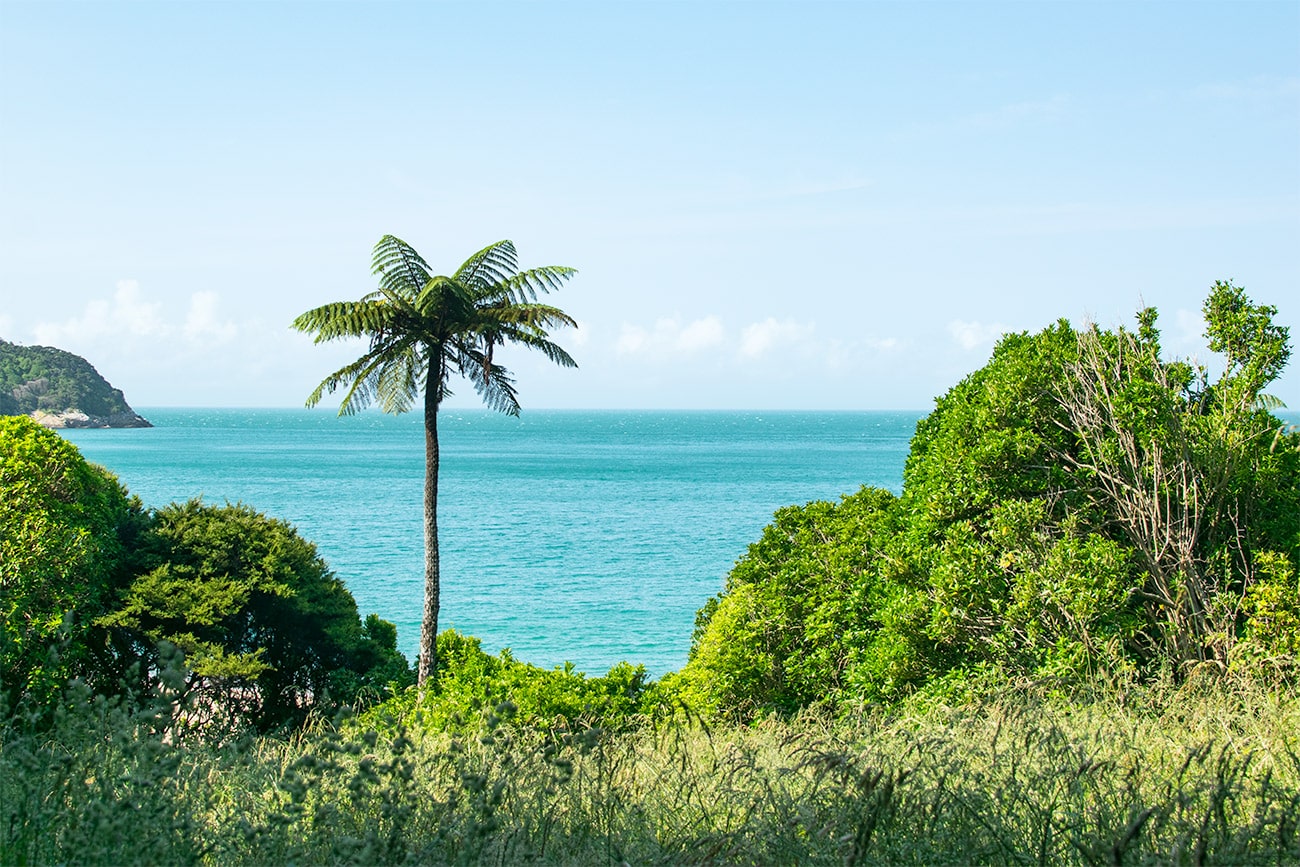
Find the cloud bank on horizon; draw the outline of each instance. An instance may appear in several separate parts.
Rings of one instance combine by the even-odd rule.
[[[445,273],[490,241],[512,237],[525,265],[570,264],[580,273],[552,299],[582,324],[560,338],[581,364],[570,372],[522,354],[508,355],[526,407],[920,409],[983,361],[1002,332],[1041,329],[1059,318],[1119,325],[1146,304],[1159,307],[1167,351],[1207,359],[1198,307],[1215,279],[1232,279],[1300,336],[1300,7],[1293,3],[1113,4],[397,4],[405,27],[379,22],[366,4],[13,3],[0,21],[0,338],[59,346],[85,356],[136,405],[293,406],[360,346],[315,346],[287,325],[302,310],[370,291],[369,248],[383,233],[398,233]],[[1300,375],[1292,369],[1270,391],[1300,408]],[[450,406],[474,406],[473,390],[462,387]],[[491,31],[491,50],[468,36]]]

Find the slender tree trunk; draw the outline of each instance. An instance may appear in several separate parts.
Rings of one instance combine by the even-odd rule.
[[[418,667],[418,686],[422,691],[437,671],[436,642],[440,601],[440,569],[437,521],[437,506],[439,463],[439,450],[437,426],[438,407],[436,374],[438,365],[431,363],[429,377],[425,391],[425,435],[426,469],[424,495],[425,589]]]

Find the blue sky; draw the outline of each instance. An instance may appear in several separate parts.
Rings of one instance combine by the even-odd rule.
[[[405,238],[445,273],[490,241],[513,238],[526,265],[569,264],[580,274],[553,299],[583,326],[560,337],[582,366],[567,372],[525,355],[509,356],[526,407],[920,409],[985,360],[999,332],[1042,328],[1059,318],[1119,325],[1145,304],[1159,307],[1167,350],[1212,362],[1200,336],[1199,306],[1214,279],[1233,279],[1300,334],[1300,3],[1155,3],[128,3],[0,2],[0,337],[61,346],[87,356],[136,405],[293,406],[359,346],[314,346],[287,325],[303,309],[370,291],[370,247],[387,232]],[[1300,408],[1300,376],[1294,368],[1270,391]],[[461,387],[452,405],[474,406],[473,390]]]

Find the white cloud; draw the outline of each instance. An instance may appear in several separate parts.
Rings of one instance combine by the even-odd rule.
[[[621,355],[653,354],[657,355],[680,354],[693,354],[722,344],[725,339],[725,329],[717,316],[706,316],[683,325],[678,317],[658,319],[652,329],[624,323],[615,350]]]
[[[12,318],[6,315],[0,314],[0,338],[4,338],[6,339],[13,336],[10,333],[13,326]]]
[[[155,337],[166,333],[168,329],[161,316],[158,304],[149,302],[143,298],[137,281],[128,279],[116,282],[116,290],[111,300],[95,299],[88,303],[83,313],[60,323],[39,323],[33,329],[37,342],[50,345],[77,344],[100,337],[125,334],[135,336]]]
[[[645,329],[638,326],[632,326],[624,323],[616,347],[617,353],[621,355],[639,354],[645,347],[649,340],[649,336]]]
[[[833,339],[823,342],[819,341],[812,354],[814,359],[819,358],[828,370],[846,372],[863,371],[877,368],[883,358],[887,356],[896,356],[904,347],[904,342],[894,337],[881,338],[873,337],[864,337],[859,339]]]
[[[711,315],[685,322],[679,317],[660,318],[651,326],[624,324],[615,346],[617,355],[662,363],[711,353],[710,369],[729,370],[734,376],[741,367],[748,371],[763,365],[786,376],[794,371],[814,372],[855,370],[873,364],[883,356],[895,355],[904,348],[905,342],[893,337],[855,336],[844,338],[818,335],[816,323],[771,316],[737,328],[728,326],[720,317]]]
[[[775,348],[804,342],[812,336],[815,326],[811,323],[799,323],[788,319],[779,321],[773,317],[769,317],[763,321],[751,324],[743,329],[739,351],[741,356],[747,358],[758,358]]]
[[[561,345],[579,347],[587,346],[590,338],[588,323],[576,319],[577,324],[576,328],[562,328],[552,335]]]
[[[218,295],[211,291],[200,291],[191,295],[189,312],[182,330],[186,338],[192,341],[215,343],[226,342],[234,338],[238,330],[236,325],[229,321],[220,321],[217,316]]]
[[[1008,326],[999,323],[985,324],[974,321],[952,320],[947,327],[948,332],[962,349],[969,351],[979,347],[992,344],[1003,334],[1010,330]]]
[[[718,345],[723,341],[724,331],[721,321],[715,316],[711,316],[693,321],[684,328],[677,337],[677,348],[690,352],[709,348]]]
[[[37,342],[72,349],[93,346],[106,340],[117,342],[129,337],[147,338],[154,343],[173,340],[207,344],[229,342],[240,331],[235,322],[218,318],[219,295],[211,290],[192,293],[184,320],[178,324],[168,318],[161,304],[147,299],[137,280],[125,279],[117,282],[112,299],[94,299],[87,303],[82,313],[60,322],[43,322],[34,326],[33,333]]]

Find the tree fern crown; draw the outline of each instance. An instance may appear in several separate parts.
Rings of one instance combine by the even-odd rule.
[[[512,375],[494,360],[495,348],[513,342],[539,351],[551,361],[565,367],[577,367],[573,358],[549,337],[555,327],[578,327],[575,320],[559,308],[537,302],[539,297],[555,290],[577,272],[557,265],[519,271],[515,245],[509,240],[498,241],[470,256],[451,276],[433,275],[427,263],[413,247],[395,236],[385,235],[374,248],[371,271],[378,279],[378,287],[357,301],[334,302],[305,312],[293,320],[294,329],[313,334],[316,343],[348,338],[366,338],[369,350],[357,360],[328,375],[307,398],[307,406],[317,405],[325,394],[343,390],[339,413],[348,416],[376,403],[385,412],[400,413],[410,410],[423,389],[434,389],[435,405],[451,394],[448,382],[454,372],[468,379],[488,407],[514,415],[521,410]]]

